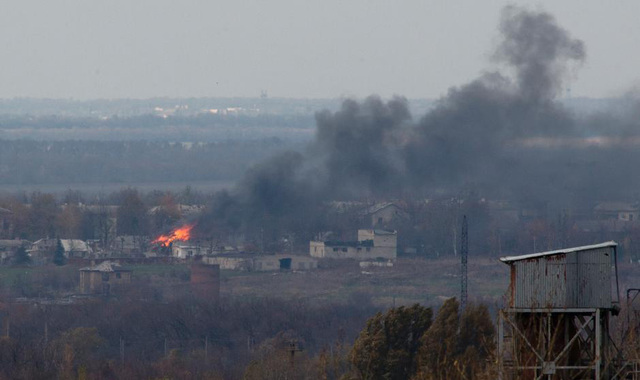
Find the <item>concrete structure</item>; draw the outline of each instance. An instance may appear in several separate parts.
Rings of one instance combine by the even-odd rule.
[[[202,254],[200,246],[192,244],[188,242],[174,241],[171,248],[172,250],[172,256],[177,258],[184,259],[188,259]]]
[[[379,259],[394,260],[397,258],[397,231],[391,231],[366,229],[368,230],[358,230],[358,241],[310,241],[310,256],[320,258],[354,259],[363,260],[375,260]]]
[[[367,223],[373,228],[382,228],[386,226],[390,223],[398,219],[407,218],[407,213],[395,203],[391,202],[385,202],[381,203],[378,203],[371,206],[362,211],[362,214],[365,218]]]
[[[118,263],[106,261],[97,265],[80,269],[80,292],[84,294],[101,294],[107,296],[113,291],[124,285],[131,283],[131,271],[123,268]]]
[[[612,316],[617,315],[619,304],[616,264],[617,244],[613,241],[600,244],[518,256],[504,257],[500,260],[510,266],[511,272],[507,307],[499,312],[499,340],[498,355],[501,379],[567,379],[571,378],[612,379],[625,371],[625,364],[609,336],[609,323]]]
[[[230,255],[224,255],[203,257],[203,262],[209,264],[214,264],[219,265],[221,269],[241,271],[267,271],[290,270],[311,270],[317,268],[317,260],[306,256],[286,255],[262,255],[240,254],[232,254]]]

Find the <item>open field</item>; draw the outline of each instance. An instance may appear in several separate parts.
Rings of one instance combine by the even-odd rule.
[[[419,303],[426,305],[438,305],[446,298],[460,295],[460,274],[459,259],[453,258],[432,260],[409,258],[400,258],[392,268],[360,268],[358,262],[350,260],[322,260],[318,270],[307,271],[257,272],[221,271],[221,296],[228,298],[277,298],[290,300],[299,299],[321,303],[370,302],[380,307],[386,307]],[[500,306],[509,282],[508,266],[501,263],[496,259],[476,258],[469,261],[468,269],[468,295],[470,301],[481,301],[492,306]],[[80,266],[66,265],[62,267],[49,266],[43,267],[20,267],[0,266],[0,289],[14,288],[30,282],[54,285],[55,289],[69,293],[75,293],[79,278],[78,270]],[[170,288],[189,281],[189,264],[138,264],[125,266],[133,271],[133,283]],[[627,288],[640,285],[637,280],[640,265],[625,263],[619,265],[620,291],[623,298]]]
[[[428,260],[403,258],[398,260],[393,268],[361,269],[356,261],[323,261],[318,270],[305,272],[238,272],[222,271],[221,290],[223,296],[246,297],[269,297],[302,298],[321,302],[326,301],[331,302],[369,300],[380,306],[404,305],[418,302],[429,305],[441,303],[442,299],[460,295],[460,275],[459,261],[455,259]],[[478,259],[470,261],[468,268],[469,283],[468,288],[470,300],[480,300],[490,303],[499,303],[508,283],[508,267],[496,260]]]

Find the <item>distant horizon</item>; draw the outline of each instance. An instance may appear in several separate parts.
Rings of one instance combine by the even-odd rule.
[[[499,34],[499,17],[505,5],[516,3],[533,10],[544,10],[575,38],[585,42],[586,60],[569,71],[563,89],[571,88],[575,96],[597,98],[621,95],[640,83],[640,55],[633,49],[637,44],[635,36],[640,35],[640,2],[623,2],[612,6],[595,1],[535,1],[526,0],[487,2],[466,1],[449,3],[409,0],[399,3],[386,0],[321,1],[300,2],[289,0],[234,2],[218,2],[155,0],[92,2],[71,0],[63,2],[8,2],[0,15],[0,44],[4,47],[0,75],[0,98],[73,99],[131,99],[203,97],[258,97],[265,90],[273,97],[317,99],[362,98],[376,93],[385,98],[397,94],[412,99],[438,99],[449,91],[486,73],[503,69],[493,58]]]

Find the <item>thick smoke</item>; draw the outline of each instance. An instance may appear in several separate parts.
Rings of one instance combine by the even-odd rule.
[[[557,25],[552,17],[545,13],[536,13],[508,6],[503,12],[500,27],[502,39],[493,57],[514,71],[514,80],[500,73],[486,74],[469,84],[451,90],[447,96],[440,100],[438,106],[421,120],[411,144],[406,149],[406,162],[414,184],[439,187],[449,190],[466,186],[475,187],[492,196],[512,196],[511,192],[530,186],[539,187],[536,181],[547,181],[542,173],[522,162],[522,142],[534,138],[553,139],[574,135],[576,126],[572,116],[552,99],[562,87],[564,76],[572,63],[580,63],[584,58],[583,42],[571,38],[568,33]]]
[[[568,69],[567,63],[571,61],[582,62],[585,58],[584,44],[579,40],[572,39],[566,31],[558,26],[551,15],[544,13],[532,13],[513,6],[508,6],[503,10],[500,28],[503,39],[495,54],[495,58],[499,62],[505,63],[516,70],[517,84],[519,95],[529,102],[551,101],[562,89],[561,81]]]
[[[620,133],[637,133],[637,123],[618,115],[600,115],[586,119],[577,118],[554,99],[565,86],[564,80],[585,60],[585,45],[559,26],[550,14],[509,6],[503,10],[499,28],[501,39],[493,55],[496,62],[506,67],[506,71],[487,73],[462,87],[450,89],[448,94],[439,100],[433,110],[414,123],[404,98],[395,98],[386,102],[372,95],[362,103],[347,99],[337,112],[322,111],[317,114],[317,133],[306,154],[286,153],[252,169],[234,192],[219,194],[206,221],[233,220],[233,225],[271,226],[278,221],[289,221],[292,228],[311,223],[323,224],[315,210],[326,200],[377,199],[455,195],[471,190],[488,198],[553,202],[567,205],[603,199],[618,199],[630,195],[629,186],[640,184],[629,176],[634,164],[640,162],[640,155],[633,146],[591,144],[583,138]]]

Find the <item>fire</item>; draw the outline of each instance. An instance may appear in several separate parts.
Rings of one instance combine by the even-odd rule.
[[[194,226],[193,224],[190,225],[186,225],[173,230],[170,234],[166,235],[161,235],[151,242],[154,244],[159,244],[167,248],[173,241],[177,240],[186,241],[192,237],[190,233]]]

